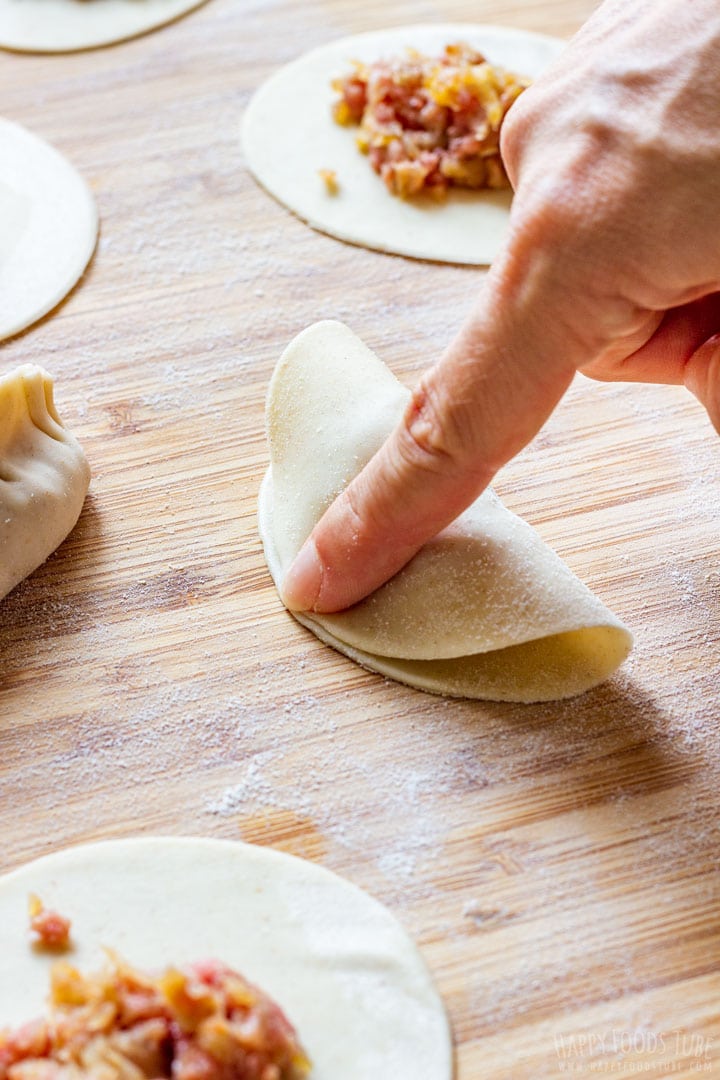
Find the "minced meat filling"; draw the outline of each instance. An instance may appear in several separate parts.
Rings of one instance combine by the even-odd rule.
[[[50,950],[62,951],[70,946],[71,921],[55,911],[46,909],[41,899],[32,893],[29,899],[29,919],[30,931],[34,936],[38,946]]]
[[[440,59],[429,57],[409,49],[405,58],[383,59],[370,64],[356,62],[352,73],[331,83],[340,96],[333,107],[334,120],[343,125],[359,125],[357,143],[392,194],[407,198],[424,192],[442,198],[451,185],[474,189],[508,187],[508,181],[499,153],[499,132],[508,109],[530,82],[489,64],[481,53],[465,43],[447,45]]]
[[[156,977],[138,972],[113,957],[104,972],[87,977],[65,962],[52,968],[49,1017],[0,1034],[0,1080],[188,1080],[304,1080],[311,1067],[293,1028],[278,1005],[235,972],[216,962],[199,963],[184,969],[171,968]]]

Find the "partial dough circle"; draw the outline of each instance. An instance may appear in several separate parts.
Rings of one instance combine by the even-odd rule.
[[[103,947],[110,947],[134,965],[148,970],[205,958],[221,959],[266,990],[286,1010],[314,1064],[310,1080],[377,1080],[380,1076],[401,1080],[451,1080],[452,1048],[444,1009],[416,947],[392,915],[383,906],[350,883],[315,864],[269,849],[229,841],[181,838],[143,838],[84,845],[42,858],[0,879],[0,954],[3,958],[3,977],[0,981],[0,1026],[18,1024],[42,1012],[52,957],[30,948],[26,937],[28,892],[72,919],[73,963],[89,971],[101,965]]]
[[[529,702],[562,698],[583,692],[607,678],[627,656],[632,641],[629,632],[525,522],[509,511],[487,490],[447,529],[427,543],[406,567],[368,598],[346,611],[329,615],[302,613],[295,616],[326,642],[367,667],[422,689],[450,695]],[[299,549],[328,506],[373,456],[402,415],[410,395],[378,358],[344,324],[328,321],[311,326],[292,341],[278,363],[269,388],[266,414],[272,464],[259,495],[259,525],[269,569],[278,587]]]
[[[15,51],[50,53],[78,51],[108,45],[135,37],[173,21],[202,4],[207,0],[0,0],[0,46]]]
[[[402,54],[408,46],[437,55],[447,43],[464,40],[484,51],[490,61],[522,75],[536,77],[559,53],[566,43],[556,38],[509,28],[463,23],[401,26],[348,37],[313,50],[276,72],[255,94],[242,120],[242,143],[247,166],[269,193],[317,230],[353,244],[405,256],[460,264],[487,265],[494,259],[507,230],[511,192],[473,192],[451,190],[445,203],[428,199],[403,200],[391,195],[355,145],[355,128],[338,126],[331,117],[332,79],[347,73],[354,58],[365,61]],[[329,194],[317,170],[325,168],[336,172],[340,188],[336,195]]]
[[[95,248],[98,226],[97,209],[91,192],[74,167],[51,146],[19,125],[0,118],[0,340],[19,332],[53,309],[71,290],[83,273]]]

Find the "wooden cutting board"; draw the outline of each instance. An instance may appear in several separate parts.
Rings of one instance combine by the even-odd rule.
[[[439,353],[471,304],[481,271],[404,260],[353,248],[312,232],[258,189],[241,165],[238,122],[253,89],[285,60],[340,35],[404,22],[476,19],[569,36],[594,6],[589,0],[365,1],[212,0],[164,31],[106,50],[52,58],[0,54],[1,112],[54,142],[87,177],[98,199],[103,225],[96,257],[72,296],[43,323],[2,346],[2,369],[37,360],[55,374],[60,413],[82,440],[94,469],[91,494],[75,532],[50,561],[0,605],[0,825],[2,870],[80,840],[164,832],[241,838],[317,860],[370,891],[395,911],[422,947],[447,1004],[457,1043],[458,1080],[591,1075],[720,1076],[719,980],[720,578],[717,555],[720,445],[698,405],[679,389],[577,383],[535,443],[503,472],[496,487],[510,507],[525,516],[634,631],[637,648],[618,678],[577,701],[533,707],[445,701],[382,680],[322,646],[283,612],[265,570],[255,527],[255,500],[264,467],[263,400],[272,366],[292,335],[318,317],[347,321],[409,384]]]

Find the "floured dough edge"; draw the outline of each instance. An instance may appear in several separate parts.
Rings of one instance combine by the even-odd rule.
[[[293,617],[325,643],[369,670],[419,690],[448,697],[515,702],[528,704],[574,697],[602,683],[623,663],[630,651],[632,638],[623,626],[601,625],[549,636],[485,653],[440,660],[410,660],[380,656],[359,649],[345,643],[309,614],[292,611]],[[269,469],[261,486],[258,508],[258,524],[267,564],[279,594],[283,576],[272,538],[272,475]]]
[[[26,933],[29,892],[71,919],[74,950],[65,958],[87,972],[100,967],[103,948],[111,948],[133,965],[151,971],[213,957],[229,964],[272,996],[292,1021],[314,1064],[310,1080],[367,1080],[386,1076],[398,1080],[452,1080],[452,1041],[442,1002],[416,946],[388,910],[350,882],[317,865],[282,852],[238,842],[200,838],[154,837],[108,841],[78,846],[42,858],[0,878],[0,952],[3,957],[3,977],[0,981],[0,1028],[34,1018],[42,1009],[53,957],[29,947]]]
[[[76,438],[64,427],[55,407],[52,377],[39,366],[27,364],[0,378],[0,600],[25,578],[41,565],[72,531],[80,515],[90,481],[90,468],[83,450]]]
[[[0,0],[0,47],[17,52],[51,53],[74,52],[118,43],[144,34],[174,21],[208,1],[206,0]]]
[[[242,119],[241,141],[246,164],[258,182],[275,198],[313,228],[348,243],[414,258],[471,265],[488,265],[499,251],[507,230],[511,197],[510,191],[471,192],[453,188],[441,204],[431,198],[404,200],[392,196],[355,145],[356,128],[337,125],[331,117],[331,105],[336,96],[329,85],[332,78],[348,73],[352,59],[369,60],[400,54],[409,46],[436,55],[450,42],[464,40],[484,51],[491,62],[532,78],[538,76],[566,46],[560,39],[506,27],[461,23],[398,26],[344,38],[312,50],[273,74],[255,93]],[[337,194],[329,195],[317,170],[334,169],[340,186]],[[296,101],[303,101],[302,123],[298,122]]]
[[[93,195],[81,175],[54,147],[20,125],[0,117],[0,340],[13,336],[34,323],[56,307],[71,291],[83,274],[95,249],[98,231],[98,211]]]

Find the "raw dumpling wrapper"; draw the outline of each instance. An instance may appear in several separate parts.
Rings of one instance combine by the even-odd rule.
[[[84,452],[75,438],[64,428],[54,406],[52,378],[42,368],[32,365],[25,365],[0,379],[0,599],[46,560],[73,528],[79,516],[89,484],[90,472]]]
[[[0,47],[26,52],[56,53],[96,48],[135,37],[173,21],[202,4],[206,0],[79,0],[0,0]]]
[[[314,1065],[309,1080],[453,1080],[452,1047],[447,1017],[429,971],[412,940],[387,908],[345,879],[316,864],[267,847],[206,838],[146,837],[87,844],[52,853],[0,878],[0,1027],[19,1024],[42,1011],[53,953],[30,948],[22,929],[27,925],[28,893],[38,894],[52,908],[73,918],[73,965],[86,970],[96,970],[103,950],[110,947],[130,963],[152,971],[205,959],[218,959],[236,969],[276,999],[294,1025]]]
[[[489,265],[501,247],[508,229],[511,191],[451,189],[441,203],[430,197],[402,199],[391,195],[356,145],[357,129],[338,125],[332,118],[332,107],[337,95],[330,83],[347,74],[355,60],[367,63],[404,55],[409,48],[438,57],[447,44],[465,42],[482,52],[490,63],[535,80],[565,48],[562,40],[509,27],[443,22],[384,28],[325,43],[279,69],[255,92],[242,120],[241,141],[246,164],[259,183],[274,197],[312,227],[345,242],[415,258],[473,265]],[[338,190],[331,195],[319,172],[326,169],[336,174]]]
[[[55,148],[18,124],[0,117],[0,340],[18,333],[52,310],[71,291],[83,274],[95,248],[98,229],[98,213],[94,199],[83,177]]]
[[[580,693],[606,679],[629,654],[631,635],[527,524],[510,512],[487,490],[454,524],[425,546],[401,572],[361,603],[344,612],[328,615],[296,614],[296,618],[325,641],[367,667],[422,689],[447,695],[526,702],[557,699]],[[403,413],[409,394],[377,357],[343,324],[326,321],[310,326],[291,343],[279,361],[270,386],[266,413],[272,463],[260,494],[259,525],[269,567],[277,586],[322,513],[377,451]]]

